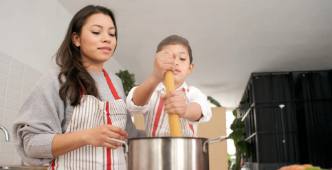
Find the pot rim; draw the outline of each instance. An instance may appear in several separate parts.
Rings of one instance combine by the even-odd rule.
[[[204,138],[188,137],[147,137],[131,138],[125,141],[117,140],[119,139],[106,138],[106,140],[109,140],[121,143],[125,145],[125,153],[128,153],[128,145],[131,141],[136,140],[146,140],[163,139],[174,139],[191,140],[203,140],[203,152],[206,153],[207,153],[207,151],[206,146],[213,143],[220,142],[226,140],[230,138],[229,136],[222,136],[217,138],[211,139]]]
[[[192,137],[137,137],[135,138],[128,138],[128,142],[130,140],[147,140],[162,139],[188,139],[203,140],[208,140],[208,138]]]

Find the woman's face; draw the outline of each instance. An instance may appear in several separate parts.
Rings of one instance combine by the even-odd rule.
[[[100,71],[103,67],[103,63],[109,60],[113,54],[114,50],[116,46],[116,41],[115,32],[116,32],[113,21],[109,15],[99,13],[90,16],[86,21],[82,28],[81,34],[80,36],[73,32],[73,40],[75,45],[80,48],[82,58],[84,67],[86,65],[88,71]]]

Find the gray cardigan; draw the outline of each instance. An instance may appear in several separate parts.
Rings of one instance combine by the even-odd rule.
[[[54,159],[51,148],[52,142],[55,135],[65,133],[71,119],[73,113],[74,107],[70,105],[70,101],[63,102],[59,96],[60,82],[58,81],[59,69],[54,69],[44,75],[30,92],[26,100],[20,109],[18,118],[14,123],[13,132],[14,130],[17,151],[24,161],[31,165],[41,165],[49,162]],[[102,101],[111,101],[115,100],[104,76],[104,73],[89,72],[95,81]],[[125,96],[122,84],[121,79],[114,74],[108,73],[113,84],[120,98],[126,102],[126,96]],[[130,138],[137,137],[137,132],[135,126],[132,121],[130,113],[128,111],[127,118],[126,131]]]

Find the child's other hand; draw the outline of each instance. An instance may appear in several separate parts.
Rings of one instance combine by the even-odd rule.
[[[164,76],[166,72],[166,71],[170,70],[171,71],[175,71],[175,60],[176,54],[174,54],[169,50],[166,49],[159,52],[155,55],[154,69],[153,74],[152,74],[155,80],[159,83],[163,81],[164,80]]]
[[[174,90],[165,95],[166,96],[161,96],[161,100],[164,100],[164,109],[165,113],[170,114],[178,114],[180,118],[185,118],[186,116],[186,99],[183,92]]]

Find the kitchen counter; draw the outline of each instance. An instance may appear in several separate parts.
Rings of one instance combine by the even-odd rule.
[[[48,167],[46,166],[14,166],[6,165],[2,166],[1,164],[0,169],[0,170],[2,169],[17,170],[47,170]]]

